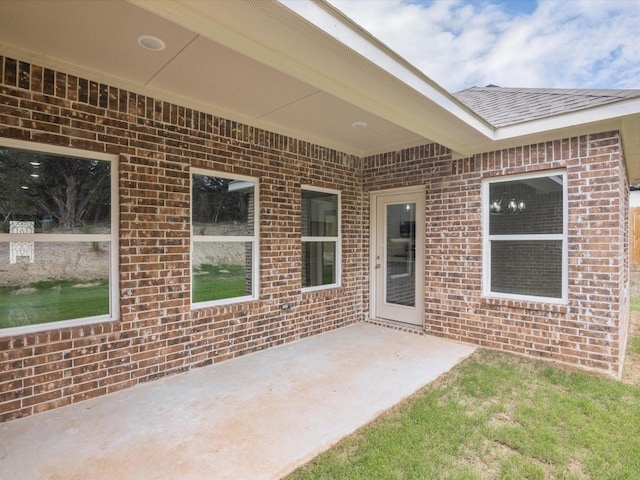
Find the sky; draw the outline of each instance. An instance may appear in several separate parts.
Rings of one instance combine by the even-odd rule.
[[[561,88],[593,88],[640,89],[640,0],[327,0],[333,5],[448,91],[455,92],[474,86],[496,85],[504,87]]]

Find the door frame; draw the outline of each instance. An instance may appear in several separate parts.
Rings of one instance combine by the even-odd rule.
[[[406,187],[373,191],[369,193],[370,216],[369,249],[369,314],[371,319],[394,322],[418,328],[424,327],[425,244],[425,208],[426,186],[420,186]],[[379,198],[386,197],[392,198],[398,195],[412,194],[416,195],[416,258],[415,263],[416,289],[415,308],[419,323],[408,323],[393,319],[379,317],[377,313],[378,307],[378,292],[376,276],[376,266],[377,238],[379,231],[377,204]]]

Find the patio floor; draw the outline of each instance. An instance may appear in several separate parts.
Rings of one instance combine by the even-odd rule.
[[[63,408],[0,424],[0,479],[218,479],[277,479],[287,474],[450,369],[473,352],[475,347],[428,336],[420,336],[362,322],[323,334],[207,367],[200,368]]]

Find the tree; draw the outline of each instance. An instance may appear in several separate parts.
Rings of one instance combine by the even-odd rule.
[[[9,218],[38,218],[51,217],[63,228],[78,228],[90,223],[108,220],[110,213],[110,162],[97,160],[46,154],[3,147],[0,151],[0,196],[0,209],[5,221]]]
[[[247,218],[247,193],[238,191],[229,192],[229,185],[234,182],[228,179],[203,175],[193,175],[192,193],[193,197],[192,201],[193,205],[192,218],[194,222],[205,223],[232,222],[245,222]]]

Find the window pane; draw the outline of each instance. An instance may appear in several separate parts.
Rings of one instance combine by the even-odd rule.
[[[562,298],[562,241],[491,241],[491,291],[497,293],[505,293],[556,298]]]
[[[302,236],[338,236],[338,195],[329,193],[304,190],[302,192]]]
[[[0,268],[2,272],[0,279],[0,328],[13,327],[109,314],[109,242],[69,242],[65,243],[31,242],[0,242]]]
[[[490,235],[539,234],[563,234],[563,178],[560,174],[548,177],[540,177],[501,182],[492,182],[489,187],[490,199]]]
[[[336,242],[303,242],[302,247],[303,258],[302,273],[302,287],[309,287],[336,284]]]
[[[240,181],[211,176],[194,174],[192,178],[192,222],[194,235],[233,236],[254,236],[254,183],[246,181]]]
[[[109,161],[78,158],[0,147],[0,229],[0,233],[110,233],[111,213],[111,196],[110,185],[111,165]]]
[[[386,269],[387,275],[385,289],[385,301],[389,303],[408,306],[415,306],[415,252],[416,204],[413,203],[386,205],[386,216],[387,220],[386,231]]]
[[[193,302],[202,302],[234,298],[252,295],[252,242],[195,242],[193,246],[192,267],[193,279],[192,286],[193,290],[192,295]]]

